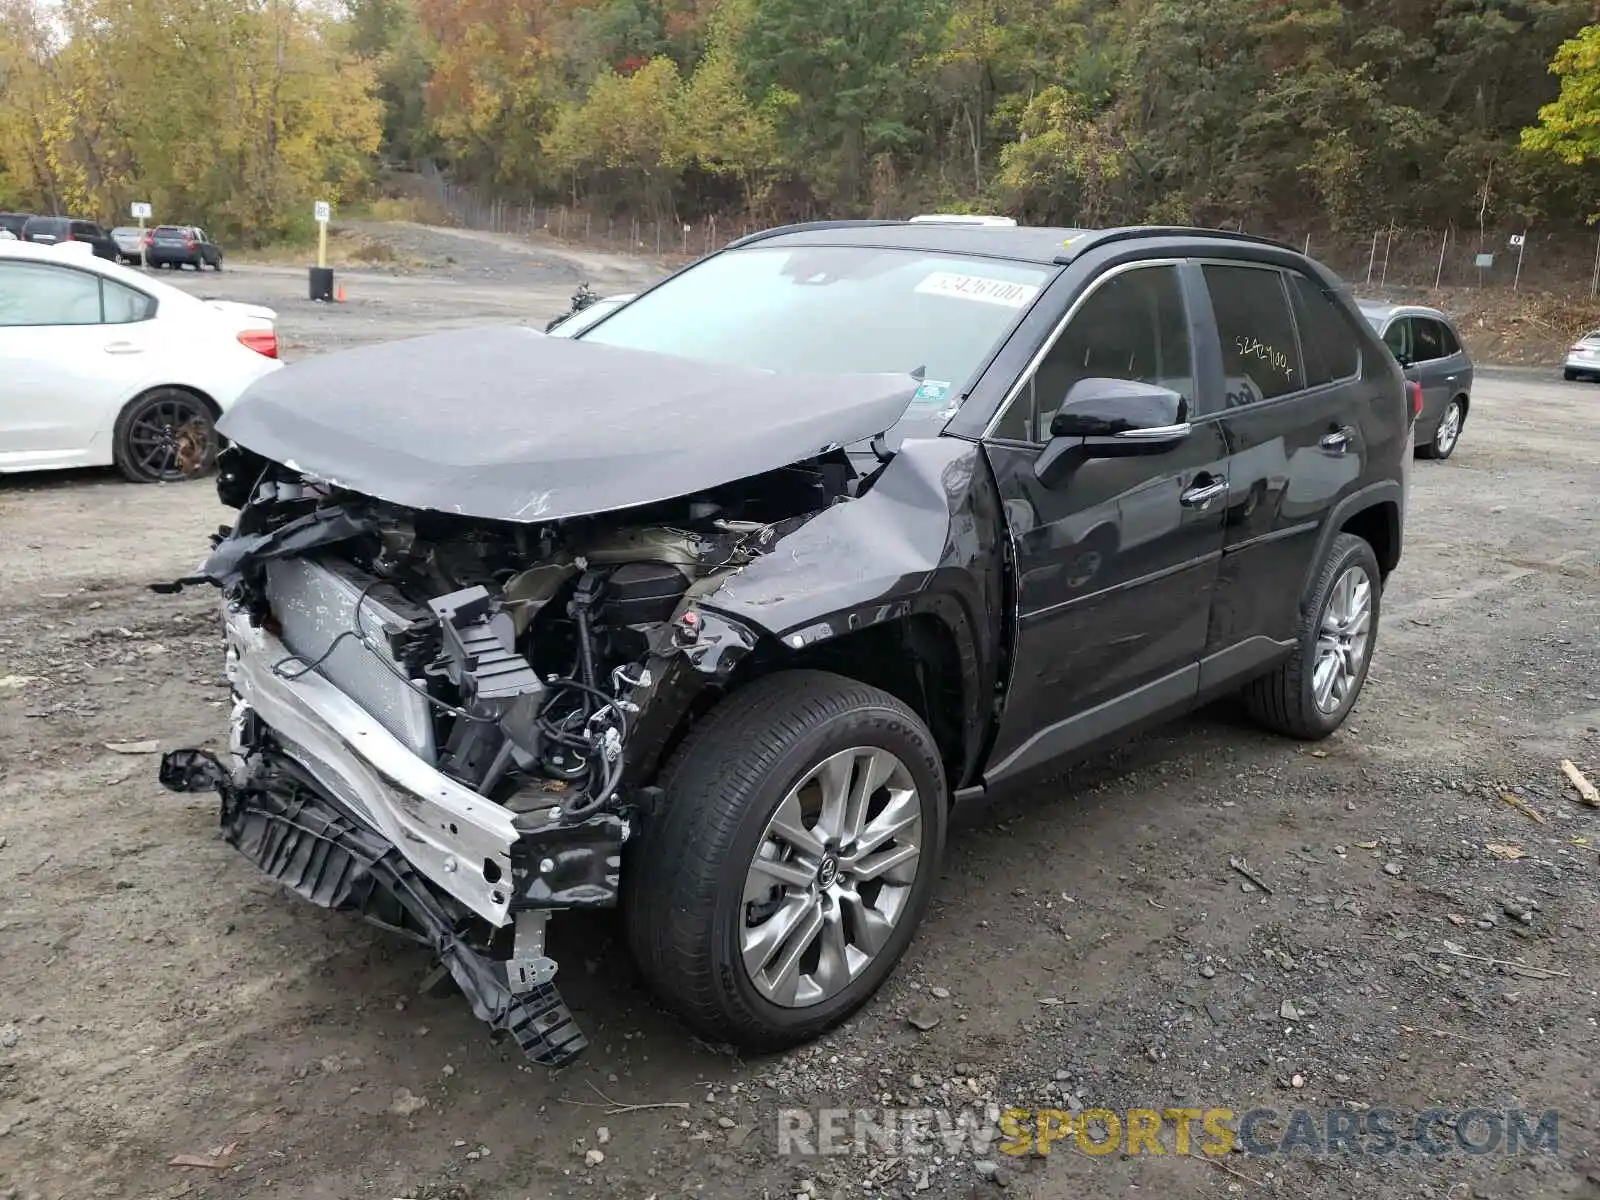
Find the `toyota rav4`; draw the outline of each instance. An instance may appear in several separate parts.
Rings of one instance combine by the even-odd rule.
[[[1238,692],[1261,725],[1295,739],[1325,738],[1345,721],[1369,671],[1385,582],[1399,562],[1417,393],[1337,278],[1293,249],[1236,234],[1177,228],[1069,230],[936,221],[815,223],[760,232],[686,267],[567,338],[515,327],[457,331],[310,359],[263,378],[223,418],[219,494],[238,514],[195,575],[157,588],[220,587],[233,703],[229,752],[174,751],[160,768],[168,788],[219,791],[223,835],[269,876],[321,906],[362,914],[427,946],[484,1022],[512,1033],[533,1062],[561,1065],[584,1048],[544,939],[553,913],[618,906],[642,977],[688,1024],[713,1040],[771,1050],[815,1036],[869,999],[905,951],[933,890],[953,811],[1220,695]]]

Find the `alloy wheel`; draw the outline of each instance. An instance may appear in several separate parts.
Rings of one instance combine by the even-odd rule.
[[[1458,402],[1452,401],[1446,408],[1436,433],[1434,442],[1437,452],[1441,455],[1447,455],[1453,448],[1460,435],[1463,421],[1461,408]]]
[[[747,974],[758,992],[770,1002],[788,1008],[812,1007],[837,995],[876,959],[909,904],[922,859],[923,829],[921,802],[912,774],[898,756],[878,747],[854,747],[830,756],[807,772],[784,798],[769,821],[748,870],[744,887],[739,949]]]
[[[173,481],[182,479],[199,465],[209,461],[214,439],[210,417],[198,400],[172,395],[148,403],[135,414],[127,430],[128,461],[139,474],[152,480]]]
[[[1326,714],[1335,713],[1346,703],[1359,683],[1370,643],[1372,608],[1372,581],[1361,566],[1351,566],[1340,575],[1330,592],[1319,627],[1313,676],[1313,695],[1319,710]]]

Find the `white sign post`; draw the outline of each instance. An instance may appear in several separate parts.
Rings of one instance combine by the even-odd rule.
[[[314,207],[314,217],[319,226],[318,268],[326,268],[327,227],[331,217],[331,205],[325,201],[316,201]]]
[[[1509,239],[1510,246],[1518,250],[1518,257],[1516,271],[1514,277],[1514,292],[1518,290],[1520,282],[1520,273],[1523,261],[1526,233],[1513,235]]]
[[[152,205],[148,202],[132,202],[130,210],[133,217],[139,221],[140,243],[140,260],[142,269],[148,269],[147,257],[145,246],[145,223],[152,215]]]

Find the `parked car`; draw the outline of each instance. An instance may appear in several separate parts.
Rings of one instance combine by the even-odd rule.
[[[572,1061],[586,1043],[558,989],[544,930],[555,910],[621,906],[634,959],[658,995],[706,1038],[761,1050],[795,1044],[842,1020],[877,991],[907,947],[937,881],[951,814],[1221,694],[1238,693],[1262,726],[1296,739],[1323,739],[1342,725],[1361,691],[1376,641],[1384,584],[1399,561],[1419,394],[1334,275],[1288,246],[1235,234],[1163,227],[1085,231],[928,220],[814,223],[755,233],[679,271],[571,338],[515,327],[455,331],[317,357],[260,380],[222,419],[218,497],[240,515],[194,576],[158,586],[218,585],[234,702],[229,760],[193,748],[164,755],[159,777],[170,790],[220,792],[224,836],[269,876],[316,904],[367,916],[429,944],[477,1014],[546,1066]],[[1099,525],[1121,526],[1086,588],[1080,542]]]
[[[1564,368],[1564,378],[1569,381],[1583,379],[1592,381],[1600,379],[1600,330],[1594,330],[1585,334],[1575,342],[1568,352]]]
[[[1422,385],[1424,408],[1417,422],[1417,448],[1422,458],[1447,459],[1456,448],[1469,411],[1474,368],[1454,325],[1445,314],[1433,308],[1360,301],[1361,310],[1405,370],[1406,376]]]
[[[146,260],[151,267],[179,268],[189,266],[198,271],[209,265],[218,271],[222,270],[222,251],[201,227],[162,225],[153,228],[146,236]]]
[[[18,241],[16,235],[12,233],[10,229],[0,226],[0,241]]]
[[[111,235],[116,244],[118,252],[118,262],[138,264],[143,262],[142,254],[144,249],[146,235],[144,230],[133,226],[112,228]]]
[[[9,212],[0,212],[0,238],[21,240],[23,228],[32,214]]]
[[[46,245],[60,245],[72,242],[82,242],[92,247],[94,255],[106,259],[115,260],[117,256],[116,244],[104,228],[95,222],[79,218],[34,215],[28,218],[23,227],[21,240]]]
[[[0,244],[0,473],[115,464],[127,478],[142,482],[171,481],[205,470],[213,460],[217,443],[213,422],[251,382],[279,367],[274,310],[230,302],[201,300],[130,269],[85,253],[68,256],[62,250],[23,242]]]

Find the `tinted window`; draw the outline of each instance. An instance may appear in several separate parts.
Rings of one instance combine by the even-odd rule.
[[[102,279],[103,319],[108,324],[132,323],[149,319],[155,315],[157,303],[153,298],[138,290],[109,279]]]
[[[925,384],[907,415],[945,418],[963,387],[1025,311],[1055,270],[1011,261],[967,259],[920,251],[859,247],[781,247],[758,246],[715,254],[638,298],[580,335],[586,341],[787,373],[911,373],[923,368]]]
[[[1227,405],[1232,406],[1281,396],[1306,387],[1281,273],[1274,269],[1233,266],[1206,265],[1203,269],[1218,328],[1224,363]]]
[[[99,277],[88,272],[40,264],[0,263],[0,326],[79,325],[98,324],[101,320]]]
[[[997,437],[1040,442],[1047,440],[1050,420],[1073,386],[1082,379],[1098,377],[1137,380],[1173,389],[1192,402],[1194,393],[1187,318],[1176,268],[1164,266],[1135,269],[1107,278],[1088,295],[995,429]]]
[[[1435,321],[1422,318],[1412,318],[1411,323],[1414,360],[1420,362],[1441,358],[1445,356],[1441,326]]]
[[[1315,282],[1296,272],[1288,275],[1305,368],[1305,386],[1311,387],[1351,377],[1358,372],[1360,360],[1359,346],[1342,312]]]
[[[1459,341],[1450,327],[1440,322],[1438,326],[1443,354],[1449,356],[1460,352],[1461,348]]]
[[[100,228],[91,222],[79,221],[71,222],[71,229],[74,237],[95,238],[102,236]]]

